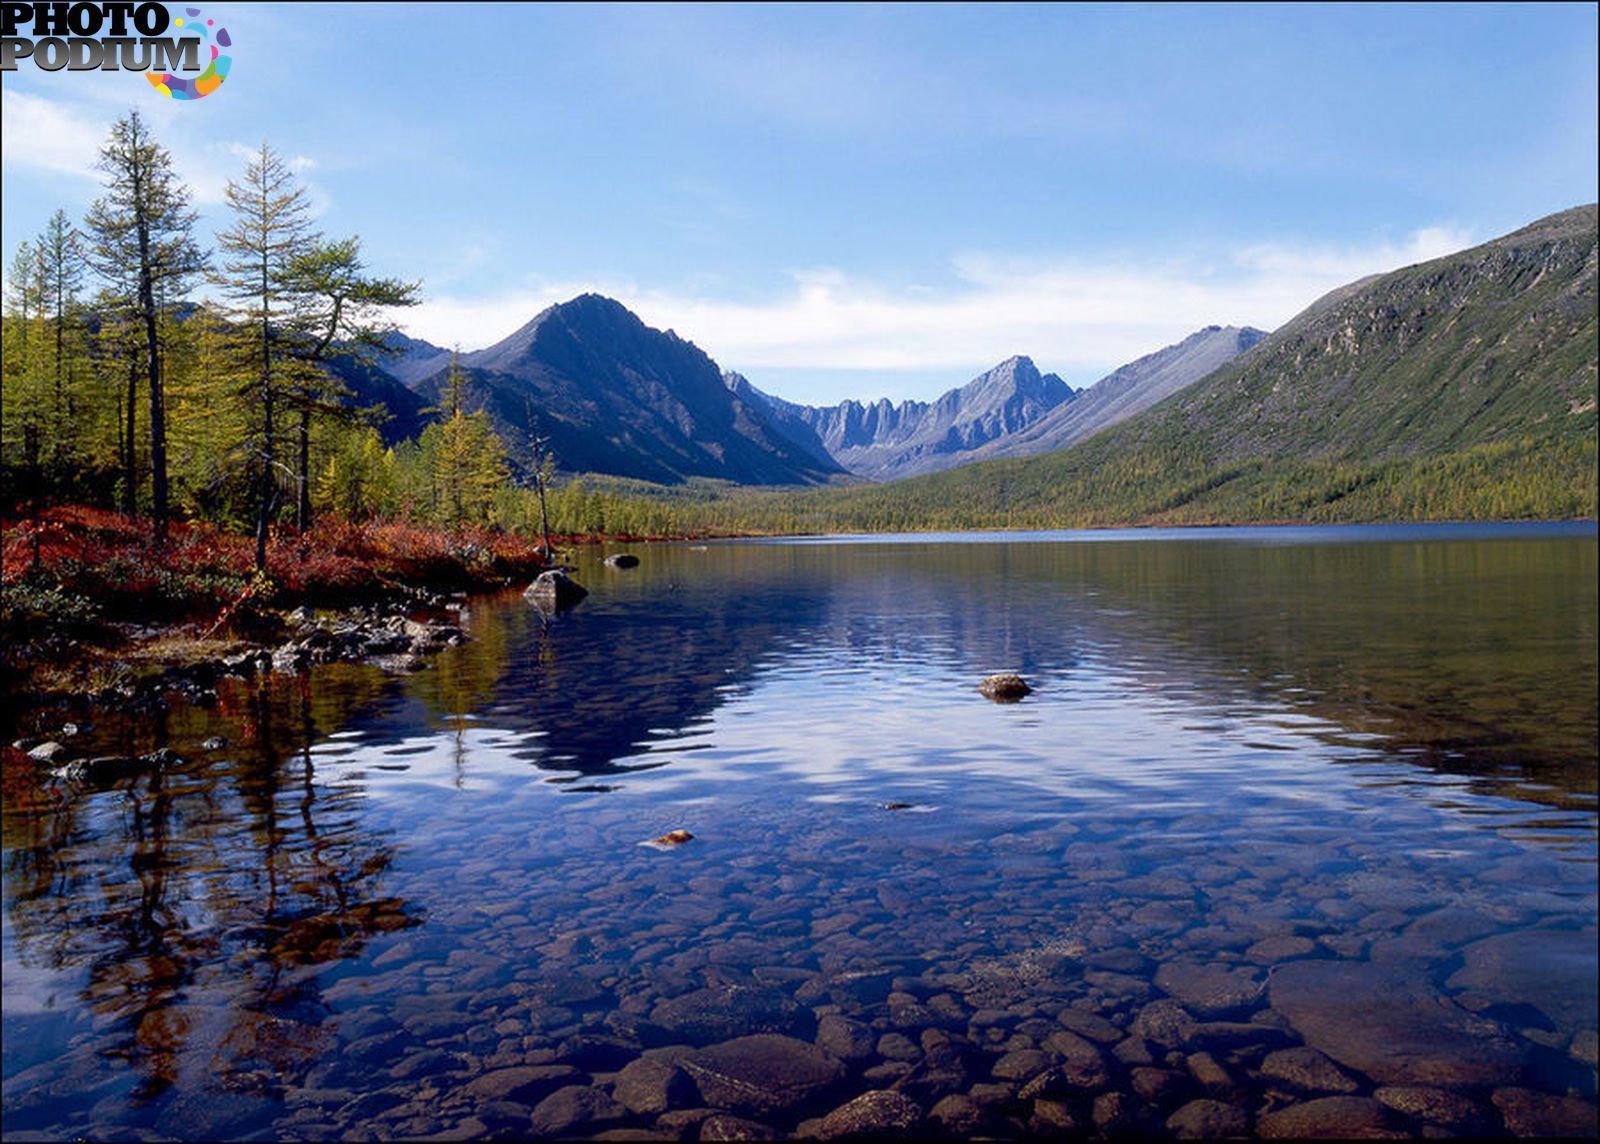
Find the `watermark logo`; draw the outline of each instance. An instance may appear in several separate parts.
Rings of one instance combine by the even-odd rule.
[[[185,8],[186,17],[172,21],[175,27],[189,27],[210,51],[210,61],[202,74],[192,80],[177,76],[169,72],[158,76],[152,72],[146,74],[147,80],[159,91],[170,98],[180,100],[200,99],[217,90],[227,77],[231,68],[231,55],[220,54],[220,49],[232,49],[232,40],[226,27],[216,27],[213,19],[201,21],[202,11],[196,8]]]
[[[197,100],[217,91],[230,73],[232,40],[228,31],[196,8],[184,8],[184,16],[174,18],[165,5],[145,2],[59,3],[0,3],[0,71],[15,71],[24,59],[45,71],[128,71],[141,73],[161,95],[177,100]],[[210,50],[202,72],[202,49]]]

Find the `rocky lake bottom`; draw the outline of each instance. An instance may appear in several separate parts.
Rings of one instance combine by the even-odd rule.
[[[1237,530],[1203,535],[648,546],[630,572],[581,561],[590,599],[555,617],[516,597],[468,601],[453,615],[471,639],[411,674],[341,663],[220,683],[214,703],[83,727],[98,752],[171,752],[142,770],[93,780],[6,769],[3,1111],[9,1139],[760,1139],[793,1137],[1394,1138],[1593,1136],[1596,1118],[1595,536],[1588,530]],[[1018,671],[1035,689],[1019,703],[990,703],[976,685],[995,671]]]

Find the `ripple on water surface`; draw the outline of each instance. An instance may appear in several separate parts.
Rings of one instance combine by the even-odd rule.
[[[584,1136],[635,1128],[680,1138],[762,1130],[811,1136],[899,1124],[918,1135],[1592,1133],[1595,1090],[1594,538],[1442,532],[1316,535],[1251,531],[1236,537],[952,543],[648,546],[627,578],[584,569],[595,590],[579,609],[547,622],[517,596],[472,608],[472,642],[405,679],[350,669],[225,687],[217,710],[174,710],[163,727],[97,728],[108,745],[162,737],[191,762],[90,787],[36,775],[6,790],[4,1046],[6,1133],[121,1137]],[[1036,689],[1021,704],[991,704],[975,684],[996,671],[1020,671]],[[218,733],[235,746],[206,757],[194,745]]]

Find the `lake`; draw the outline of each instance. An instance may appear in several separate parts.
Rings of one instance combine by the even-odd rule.
[[[101,754],[172,749],[178,762],[97,785],[7,767],[4,809],[4,1115],[8,1139],[764,1138],[896,1131],[954,1137],[1593,1134],[1596,1093],[1597,530],[1589,525],[1244,529],[834,538],[632,546],[640,567],[614,570],[586,551],[575,575],[592,593],[574,610],[548,617],[517,594],[460,603],[470,641],[409,676],[344,664],[223,685],[215,702],[140,719],[102,717],[82,735]],[[1034,688],[1020,703],[989,702],[978,682],[1009,670]]]

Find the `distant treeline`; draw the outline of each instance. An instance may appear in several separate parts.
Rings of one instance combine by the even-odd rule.
[[[1199,525],[1263,522],[1341,523],[1395,521],[1578,519],[1596,516],[1596,442],[1521,438],[1440,455],[1357,462],[1257,460],[1217,467],[1181,453],[1146,449],[1120,456],[1075,449],[1044,457],[988,462],[891,485],[803,490],[752,490],[710,485],[670,490],[633,486],[608,492],[615,511],[644,513],[653,504],[679,532],[709,535]]]
[[[403,518],[443,529],[490,524],[529,531],[540,523],[533,493],[510,482],[505,447],[484,413],[465,410],[457,374],[419,438],[390,447],[378,431],[384,411],[357,408],[331,368],[341,357],[373,359],[384,354],[395,309],[416,303],[420,284],[371,275],[363,264],[359,238],[326,239],[311,224],[309,199],[292,166],[265,144],[225,191],[231,224],[204,243],[187,188],[137,111],[113,125],[99,159],[105,190],[79,225],[58,210],[35,240],[22,243],[7,267],[0,388],[0,468],[7,515],[26,515],[52,502],[80,502],[145,515],[159,543],[173,518],[203,520],[255,534],[258,565],[264,563],[269,535],[287,526],[304,532],[318,515]],[[631,519],[578,490],[554,498],[553,506],[575,527],[572,510]]]
[[[1525,396],[1498,402],[1494,441],[1450,440],[1437,448],[1310,460],[1222,449],[1177,416],[1146,417],[1057,454],[977,464],[891,485],[758,491],[705,481],[672,488],[606,477],[556,477],[535,443],[534,470],[517,483],[487,413],[465,408],[463,377],[453,366],[431,420],[416,439],[390,446],[379,432],[383,411],[358,408],[331,368],[342,358],[377,359],[391,342],[393,312],[418,301],[420,284],[369,274],[357,238],[329,239],[316,231],[295,169],[265,144],[225,192],[231,222],[207,244],[167,154],[135,111],[113,125],[100,157],[105,190],[79,225],[59,210],[38,237],[17,249],[7,273],[0,406],[0,469],[8,514],[26,515],[53,501],[79,501],[147,516],[158,544],[175,516],[254,533],[257,565],[264,568],[269,536],[284,528],[306,531],[317,517],[400,520],[447,529],[486,526],[524,533],[634,536],[1236,523],[1580,518],[1597,515],[1596,450],[1592,411],[1545,437],[1518,434],[1551,418],[1524,408]],[[1417,412],[1396,419],[1382,402],[1346,402],[1343,409],[1407,425],[1447,410],[1417,382],[1421,375],[1480,368],[1482,355],[1441,325],[1444,351],[1420,345],[1397,358],[1387,395],[1410,395]],[[1585,335],[1528,351],[1561,377],[1593,377],[1593,312]],[[1243,384],[1228,387],[1210,419],[1224,426],[1247,421],[1260,397]],[[1523,321],[1492,333],[1503,355],[1519,339],[1544,338],[1546,324]],[[1397,291],[1431,268],[1421,267],[1385,279]],[[1499,295],[1483,314],[1509,312]],[[1478,276],[1505,294],[1517,286]]]

